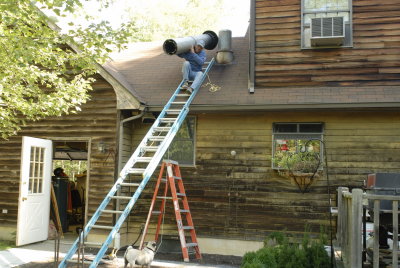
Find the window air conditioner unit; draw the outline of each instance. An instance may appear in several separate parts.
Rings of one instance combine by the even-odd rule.
[[[311,46],[339,46],[343,44],[345,35],[345,30],[344,26],[345,26],[343,17],[325,17],[321,18],[311,18]]]

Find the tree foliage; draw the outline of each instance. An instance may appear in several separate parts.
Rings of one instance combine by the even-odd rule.
[[[108,22],[104,21],[90,24],[86,29],[78,27],[63,34],[56,30],[53,23],[44,14],[41,9],[51,10],[60,17],[68,17],[83,6],[80,0],[38,0],[34,3],[29,0],[2,0],[0,5],[0,129],[2,138],[7,138],[17,132],[26,120],[37,120],[47,116],[58,116],[79,111],[79,107],[88,100],[89,96],[87,92],[91,89],[91,84],[94,80],[90,77],[97,71],[95,63],[104,61],[107,53],[112,49],[111,45],[121,48],[134,29],[131,25],[124,24],[118,29],[113,29]],[[75,44],[75,51],[71,48],[70,44]],[[106,6],[107,1],[103,1]]]
[[[177,0],[173,1],[153,0],[126,1],[129,7],[130,21],[122,24],[118,28],[112,27],[111,23],[104,20],[95,23],[80,25],[73,18],[78,14],[90,21],[95,19],[83,11],[87,3],[100,3],[100,7],[106,8],[116,0],[54,0],[0,0],[0,125],[1,137],[5,139],[14,134],[28,121],[41,119],[48,116],[59,116],[80,111],[80,106],[88,100],[96,68],[96,63],[102,63],[106,58],[107,53],[123,47],[125,42],[146,41],[200,34],[206,30],[213,30],[223,9],[223,0]],[[43,14],[50,11],[57,17],[69,22],[70,30],[61,32],[57,30],[53,20]],[[96,13],[103,14],[96,7]]]
[[[172,1],[158,0],[136,0],[131,2],[129,10],[127,11],[130,15],[131,20],[134,24],[136,28],[140,28],[140,32],[137,37],[142,41],[163,40],[169,38],[192,36],[201,34],[206,30],[216,30],[219,19],[224,13],[223,0],[176,0]]]

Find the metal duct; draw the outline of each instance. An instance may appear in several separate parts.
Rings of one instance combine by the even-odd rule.
[[[216,57],[216,59],[217,63],[222,64],[228,64],[232,62],[233,61],[232,42],[232,34],[231,30],[226,29],[224,30],[220,30],[219,32],[219,36],[218,51]]]
[[[196,41],[203,40],[205,43],[205,49],[210,50],[214,49],[217,46],[218,42],[218,38],[217,34],[212,31],[205,31],[202,35],[185,37],[181,38],[169,39],[166,40],[163,45],[163,49],[165,53],[171,55],[183,53],[188,51],[198,42]]]

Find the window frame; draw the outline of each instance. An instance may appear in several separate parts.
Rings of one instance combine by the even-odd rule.
[[[322,49],[337,48],[352,48],[353,46],[353,19],[352,21],[353,13],[353,6],[352,4],[353,0],[347,0],[348,2],[349,8],[347,9],[337,10],[327,11],[329,10],[321,11],[305,11],[305,1],[307,0],[301,0],[301,28],[300,32],[301,36],[301,49],[308,50]],[[304,31],[306,27],[306,25],[304,21],[305,14],[315,14],[332,13],[336,13],[343,12],[348,12],[349,14],[349,21],[344,23],[346,24],[344,25],[349,24],[349,31],[348,35],[349,40],[349,44],[338,46],[316,46],[314,47],[310,45],[309,47],[305,45],[305,35]],[[345,34],[345,38],[346,40],[346,36]],[[325,0],[328,1],[330,0]],[[312,26],[307,26],[310,27]]]
[[[315,137],[315,140],[320,140],[320,159],[324,159],[324,147],[323,149],[324,144],[325,124],[322,122],[274,122],[272,125],[272,145],[271,168],[274,170],[284,170],[280,167],[275,167],[274,160],[276,148],[276,136],[285,136],[289,137],[292,136],[295,138],[289,138],[283,137],[280,139],[295,139],[296,135],[300,141],[301,137],[306,137],[305,139],[311,140]],[[286,125],[292,124],[297,126],[296,132],[275,132],[275,126],[279,124],[288,124]],[[321,125],[321,132],[300,132],[300,125],[305,125],[310,124]],[[319,170],[323,169],[322,164]]]
[[[176,134],[170,145],[165,153],[163,158],[165,159],[169,159],[169,150],[171,146],[173,143],[181,141],[194,141],[192,142],[193,148],[193,163],[182,163],[178,161],[180,160],[174,159],[170,159],[176,161],[177,161],[181,167],[195,167],[196,165],[196,161],[197,133],[197,117],[192,115],[188,115],[183,122],[181,128],[177,131],[179,132],[185,122],[189,119],[193,119],[194,120],[193,125],[193,139],[179,139]]]

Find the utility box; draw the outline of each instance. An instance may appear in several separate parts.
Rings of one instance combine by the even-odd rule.
[[[383,195],[396,195],[394,196],[400,195],[400,173],[376,173],[374,174],[369,174],[367,178],[367,186],[366,191],[368,194]],[[384,212],[392,212],[392,201],[388,200],[380,200],[380,210]],[[373,200],[370,200],[368,206],[369,204],[370,209],[373,209]]]

